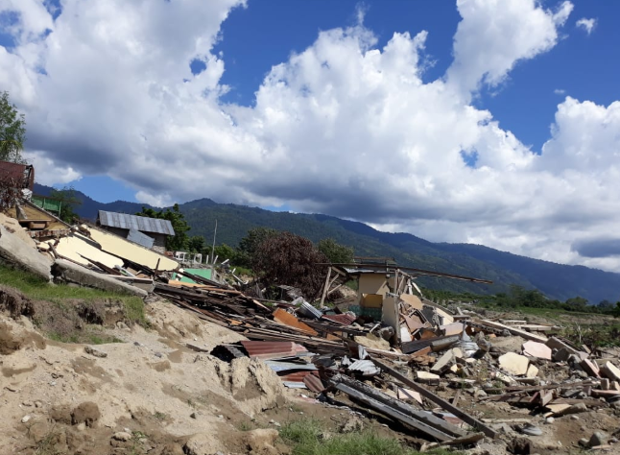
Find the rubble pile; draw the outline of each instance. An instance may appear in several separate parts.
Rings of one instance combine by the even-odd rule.
[[[620,371],[617,352],[612,350],[591,352],[586,346],[576,346],[558,335],[559,326],[529,323],[524,320],[497,320],[481,317],[473,307],[449,309],[426,299],[413,281],[419,274],[433,274],[455,279],[476,279],[396,267],[388,262],[330,265],[318,308],[291,291],[292,301],[253,298],[231,284],[216,281],[184,269],[172,258],[90,225],[26,235],[12,219],[3,215],[0,221],[0,258],[47,279],[146,297],[155,293],[207,321],[236,332],[246,339],[209,348],[187,342],[187,348],[209,354],[227,362],[250,357],[265,363],[279,378],[285,387],[313,395],[317,401],[330,406],[346,406],[393,423],[395,428],[417,437],[423,449],[445,445],[470,447],[486,438],[500,440],[519,453],[531,453],[520,447],[519,437],[526,436],[532,444],[549,433],[548,429],[556,420],[604,409],[620,409]],[[358,298],[347,307],[324,308],[325,297],[354,276],[359,280]],[[588,448],[611,448],[617,441],[614,436],[601,432],[585,436],[579,443]],[[541,446],[558,449],[557,441],[547,441]]]

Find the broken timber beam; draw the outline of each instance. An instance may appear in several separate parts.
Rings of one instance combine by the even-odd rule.
[[[439,418],[428,412],[417,410],[406,404],[389,396],[382,392],[359,381],[351,379],[341,375],[337,375],[331,379],[336,389],[363,403],[376,411],[415,429],[439,441],[447,441],[451,440],[455,437],[462,437],[465,433],[455,426]]]
[[[509,331],[512,335],[519,336],[525,339],[543,343],[547,342],[547,337],[541,335],[537,335],[532,333],[496,322],[488,320],[484,320],[480,321],[476,321],[481,325],[488,326],[494,329],[505,330]]]
[[[402,383],[447,411],[452,413],[459,418],[473,427],[482,431],[486,435],[494,439],[497,435],[496,431],[486,425],[474,417],[458,408],[415,382],[411,380],[387,365],[371,357],[371,359],[375,365]]]

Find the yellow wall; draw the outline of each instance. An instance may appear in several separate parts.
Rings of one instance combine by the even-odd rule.
[[[165,271],[171,271],[175,270],[180,266],[177,262],[152,250],[143,247],[111,233],[92,226],[88,226],[92,239],[101,245],[103,250],[154,270]]]
[[[389,290],[386,284],[386,274],[382,273],[375,274],[361,274],[359,280],[358,294],[374,294],[385,295]],[[390,282],[394,282],[392,277]]]

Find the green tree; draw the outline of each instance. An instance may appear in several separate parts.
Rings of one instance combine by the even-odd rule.
[[[249,230],[245,237],[240,240],[234,260],[235,265],[246,267],[251,267],[256,252],[258,248],[265,240],[278,234],[278,231],[269,228],[259,227]]]
[[[166,249],[170,251],[177,251],[186,249],[188,238],[187,232],[191,229],[189,226],[180,210],[179,205],[175,204],[172,209],[168,208],[164,211],[164,210],[157,211],[151,208],[143,207],[141,212],[136,213],[136,215],[141,216],[160,219],[164,219],[170,221],[175,232],[175,236],[168,236],[166,239]]]
[[[588,300],[582,297],[579,296],[567,299],[565,303],[568,308],[574,311],[581,311],[588,310]]]
[[[196,253],[201,253],[205,250],[206,246],[204,237],[200,236],[193,236],[188,238],[187,243],[187,248],[189,252]]]
[[[232,261],[235,257],[237,253],[234,248],[226,244],[222,244],[215,247],[214,253],[214,257],[218,257],[218,263],[228,259]]]
[[[354,252],[353,248],[347,247],[338,243],[332,238],[327,238],[319,241],[318,246],[318,250],[324,254],[328,258],[331,263],[352,263],[354,256]]]
[[[64,187],[62,190],[52,189],[50,196],[51,198],[59,200],[61,203],[61,208],[59,218],[65,222],[71,224],[78,222],[80,217],[75,211],[76,208],[80,206],[82,202],[78,197],[73,187]]]
[[[20,114],[15,105],[10,104],[8,92],[4,91],[0,96],[0,160],[15,162],[21,162],[21,152],[23,148],[25,140],[25,118],[24,114]]]
[[[253,270],[260,275],[262,281],[268,286],[287,285],[299,288],[304,296],[310,301],[315,300],[319,295],[325,279],[326,266],[320,266],[316,264],[328,262],[327,256],[317,250],[310,240],[287,232],[283,232],[277,235],[268,238],[260,244],[254,256]]]

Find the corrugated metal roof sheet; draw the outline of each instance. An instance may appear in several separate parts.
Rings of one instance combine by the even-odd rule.
[[[350,371],[357,371],[361,372],[365,376],[372,376],[380,373],[380,369],[377,368],[372,361],[368,360],[357,360],[347,368]]]
[[[318,369],[312,364],[305,364],[290,362],[283,362],[272,360],[266,360],[265,362],[271,369],[277,373],[283,373],[287,371],[314,371]]]
[[[287,374],[281,374],[279,375],[280,379],[284,382],[293,382],[304,383],[304,379],[313,373],[310,371],[295,371]]]
[[[299,354],[308,352],[306,348],[296,343],[290,342],[276,342],[254,341],[241,341],[241,343],[250,356],[251,357],[265,360],[279,358],[290,356],[294,356]]]
[[[154,239],[143,233],[135,229],[130,229],[127,238],[127,240],[131,241],[147,248],[152,248],[154,243]]]
[[[315,374],[310,374],[305,376],[303,380],[305,385],[312,391],[316,393],[322,393],[325,389],[323,383],[319,377],[315,376]]]
[[[111,227],[122,229],[134,229],[143,232],[158,233],[168,235],[175,235],[175,233],[171,223],[169,220],[158,219],[126,214],[99,210],[99,221],[102,226]]]

